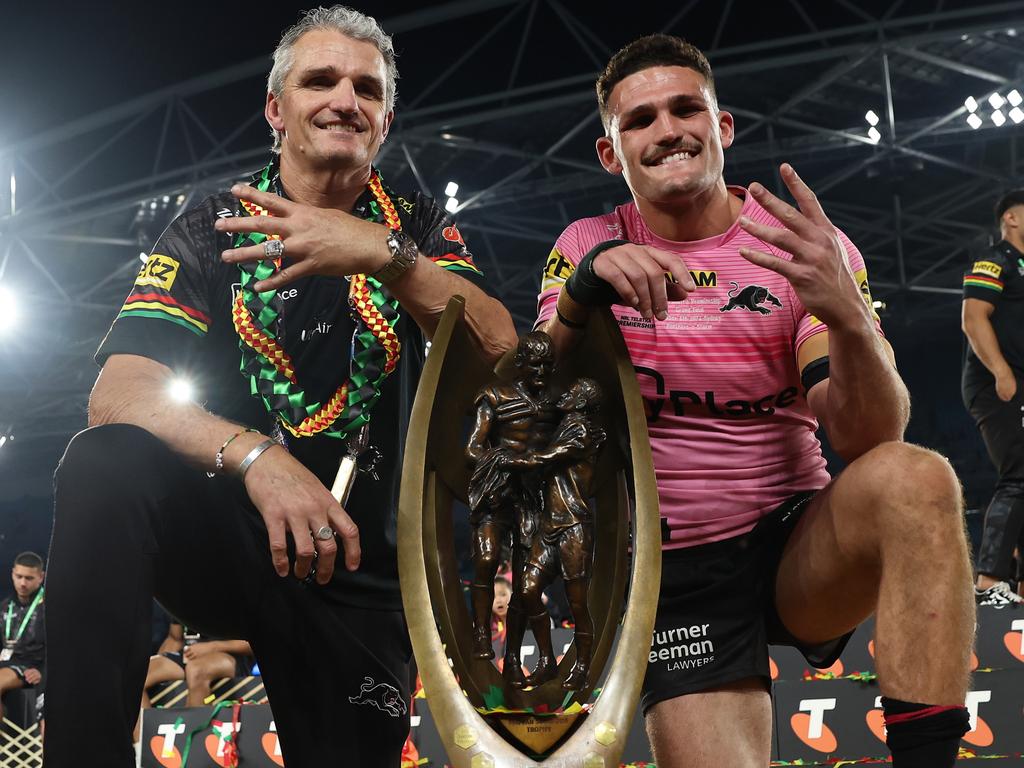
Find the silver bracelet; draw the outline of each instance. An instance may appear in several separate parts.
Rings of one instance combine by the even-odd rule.
[[[249,468],[257,458],[270,448],[278,444],[278,443],[269,437],[255,446],[242,460],[237,468],[235,473],[239,479],[243,479]]]

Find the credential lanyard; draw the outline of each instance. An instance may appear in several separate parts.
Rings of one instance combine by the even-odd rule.
[[[41,586],[30,606],[24,616],[18,629],[17,634],[13,639],[13,644],[17,644],[20,640],[25,630],[27,625],[44,594],[44,588]],[[5,624],[5,644],[12,643],[11,634],[11,624],[13,616],[14,600],[8,606]]]

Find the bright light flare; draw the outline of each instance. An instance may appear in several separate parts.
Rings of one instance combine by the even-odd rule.
[[[445,205],[445,210],[451,213],[457,212],[459,205],[459,201],[454,197],[449,197]]]
[[[972,114],[967,117],[967,122],[971,127],[971,128],[976,130],[981,127],[983,122],[981,118],[976,114]]]
[[[192,383],[186,379],[178,377],[172,381],[169,388],[169,392],[172,399],[178,402],[187,402],[193,400],[194,388]]]
[[[0,285],[0,335],[14,328],[17,324],[19,312],[13,293],[9,290]]]
[[[451,198],[456,196],[458,192],[459,186],[455,181],[449,181],[446,186],[444,192],[446,196]]]
[[[865,116],[866,121],[872,126],[877,126],[880,120],[879,116],[872,110],[868,110]]]

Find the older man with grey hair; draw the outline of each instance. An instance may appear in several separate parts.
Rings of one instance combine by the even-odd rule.
[[[208,634],[248,639],[259,662],[288,768],[331,765],[396,766],[408,727],[410,649],[398,594],[395,525],[402,443],[425,346],[450,296],[465,296],[468,325],[482,355],[493,360],[516,341],[508,311],[481,289],[481,276],[454,223],[426,195],[400,194],[387,185],[372,164],[392,124],[397,73],[391,41],[372,18],[338,6],[312,10],[282,37],[269,78],[265,114],[276,138],[270,161],[250,179],[187,210],[162,234],[96,355],[102,369],[90,399],[89,428],[73,438],[57,471],[46,615],[51,630],[45,754],[47,767],[135,765],[131,736],[148,659],[149,609],[154,594],[175,616]],[[381,459],[360,474],[347,498],[338,464],[366,463],[371,452]],[[200,391],[191,403],[175,401],[169,393],[171,381],[189,374]]]

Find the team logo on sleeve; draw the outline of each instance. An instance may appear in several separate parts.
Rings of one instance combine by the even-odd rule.
[[[170,291],[178,272],[179,262],[165,255],[154,253],[149,258],[140,271],[135,282],[136,285],[157,287],[165,291]]]
[[[552,288],[560,287],[573,272],[575,268],[574,265],[563,256],[556,246],[550,253],[546,262],[542,279],[541,290],[542,292]]]
[[[1002,268],[999,264],[989,261],[982,260],[974,263],[971,271],[975,273],[987,275],[997,279],[1001,276]]]

